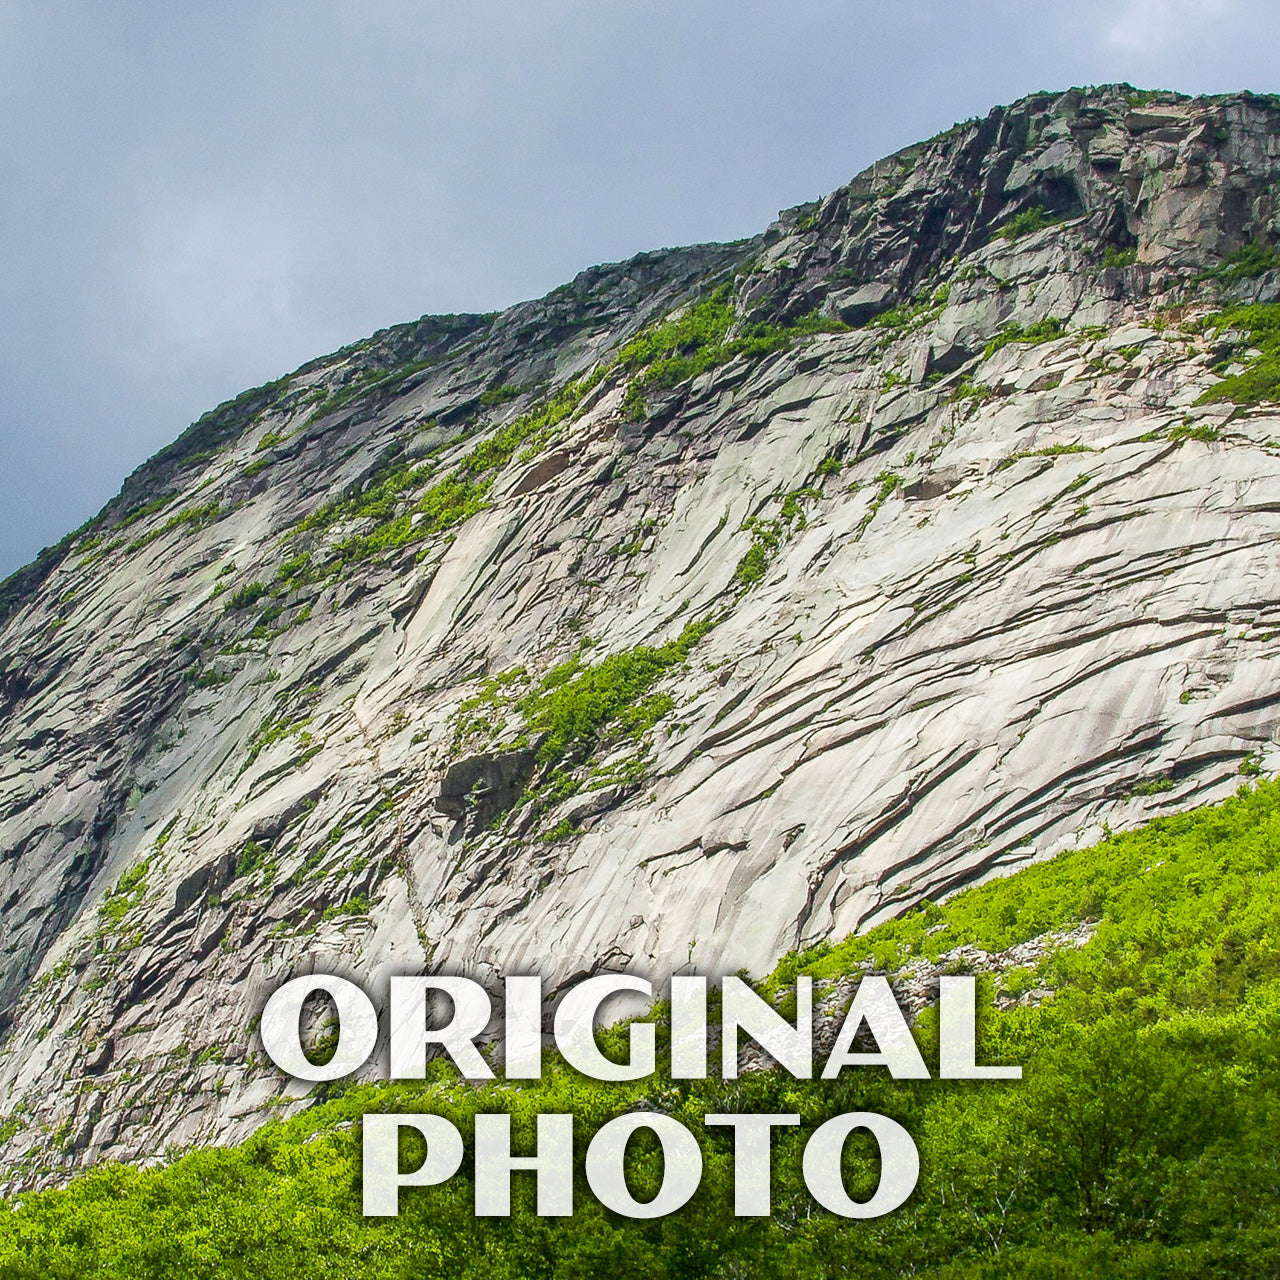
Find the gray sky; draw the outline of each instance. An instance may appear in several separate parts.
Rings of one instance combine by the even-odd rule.
[[[824,194],[881,155],[1030,91],[1117,80],[1190,92],[1280,89],[1280,6],[1268,0],[668,0],[219,0],[218,4],[0,1],[0,577],[91,515],[132,469],[213,404],[378,328],[428,312],[489,310],[545,292],[587,266],[650,248],[752,235],[783,208]]]

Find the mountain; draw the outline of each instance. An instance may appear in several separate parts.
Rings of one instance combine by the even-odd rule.
[[[893,155],[747,242],[663,251],[587,271],[543,299],[494,315],[432,316],[384,331],[213,410],[136,472],[97,517],[0,587],[0,1151],[8,1189],[57,1182],[100,1158],[151,1159],[167,1148],[235,1140],[306,1099],[282,1085],[252,1034],[265,996],[287,975],[322,969],[380,986],[391,972],[542,973],[554,986],[598,968],[768,972],[782,954],[885,921],[944,893],[1169,811],[1223,798],[1274,763],[1280,599],[1280,255],[1280,101],[1248,94],[1193,99],[1112,86],[1033,96]]]

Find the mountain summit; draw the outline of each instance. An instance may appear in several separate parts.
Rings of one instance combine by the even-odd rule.
[[[378,986],[398,972],[541,973],[554,986],[603,967],[646,973],[764,971],[789,949],[845,934],[973,881],[1166,811],[1222,797],[1274,758],[1280,648],[1280,101],[1249,94],[1194,99],[1115,86],[1032,96],[880,161],[826,199],[791,210],[754,240],[641,254],[497,315],[432,316],[384,331],[215,409],[137,471],[97,518],[0,587],[0,1150],[8,1189],[63,1180],[81,1164],[241,1136],[289,1104],[253,1033],[265,995],[286,975],[322,969]]]

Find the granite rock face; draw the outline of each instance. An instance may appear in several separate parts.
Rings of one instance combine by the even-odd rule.
[[[305,1098],[267,1063],[253,1031],[267,992],[298,971],[344,972],[379,990],[393,972],[542,973],[551,987],[598,968],[764,972],[788,949],[860,928],[975,880],[1164,812],[1223,796],[1280,753],[1280,411],[1196,402],[1218,380],[1225,340],[1194,321],[1230,301],[1276,298],[1276,272],[1210,274],[1247,245],[1279,239],[1280,109],[1253,95],[1191,100],[1115,87],[1030,98],[895,155],[747,242],[644,254],[496,316],[433,317],[385,331],[216,409],[134,475],[99,517],[0,588],[0,1153],[7,1188],[54,1182],[98,1158],[152,1159],[170,1147],[235,1138]]]

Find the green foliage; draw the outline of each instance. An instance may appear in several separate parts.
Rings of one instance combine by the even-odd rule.
[[[173,500],[173,495],[167,495],[156,498],[130,510],[115,528],[120,529],[125,528],[168,506]],[[83,543],[80,549],[84,549]]]
[[[517,703],[529,734],[545,735],[538,749],[538,759],[544,763],[565,760],[579,760],[588,755],[607,728],[637,739],[673,707],[671,698],[647,696],[652,685],[666,672],[684,662],[692,649],[716,624],[712,618],[686,624],[679,637],[661,646],[641,646],[611,654],[594,664],[585,664],[577,657],[554,668]]]
[[[1032,457],[1053,457],[1074,454],[1091,453],[1097,451],[1092,448],[1078,443],[1055,444],[1032,450],[1017,451],[1003,458],[997,465],[994,470],[998,472],[1005,469],[1021,459]]]
[[[166,520],[159,528],[130,542],[126,549],[131,553],[141,550],[157,539],[175,530],[181,529],[192,531],[206,527],[216,521],[221,513],[220,503],[216,500],[207,503],[185,509]]]
[[[633,417],[640,408],[644,391],[673,387],[739,356],[753,358],[789,348],[800,337],[823,332],[839,332],[849,329],[843,322],[812,313],[785,327],[759,322],[745,327],[735,338],[728,337],[737,317],[730,300],[731,288],[728,284],[718,287],[708,298],[686,309],[683,313],[654,325],[620,348],[614,364],[635,375],[626,406]]]
[[[1251,360],[1244,372],[1225,377],[1222,381],[1207,389],[1200,397],[1198,404],[1227,400],[1244,406],[1280,399],[1280,304],[1270,303],[1236,307],[1210,317],[1205,324],[1213,331],[1238,330],[1245,334],[1246,345],[1257,348],[1260,354]]]
[[[496,407],[518,397],[524,392],[525,388],[514,385],[501,385],[486,390],[479,395],[479,402],[482,407],[489,408]]]
[[[207,689],[216,688],[230,682],[233,677],[230,672],[222,671],[215,666],[202,670],[194,667],[187,677],[197,689]]]
[[[309,572],[311,564],[311,557],[309,553],[301,553],[287,559],[279,566],[276,576],[279,582],[295,583],[306,578]]]
[[[580,828],[567,817],[562,819],[542,835],[541,839],[545,842],[550,843],[571,838],[581,832]]]
[[[750,529],[753,541],[736,566],[731,583],[741,591],[749,588],[764,577],[772,554],[780,543],[781,535],[774,521],[759,521],[754,519],[747,522],[746,527]]]
[[[971,375],[965,375],[956,386],[949,397],[951,402],[971,401],[979,405],[995,395],[994,389],[988,385],[975,381]]]
[[[0,1123],[0,1147],[7,1143],[24,1130],[26,1125],[21,1115],[15,1111]]]
[[[586,393],[600,381],[600,371],[565,385],[526,414],[522,414],[465,453],[449,473],[431,483],[433,464],[413,464],[393,454],[379,467],[362,492],[328,503],[300,524],[296,532],[323,530],[341,521],[374,521],[373,526],[340,542],[328,558],[327,570],[338,577],[356,564],[416,544],[455,527],[481,510],[500,469],[522,449],[535,450],[575,411]],[[422,490],[415,499],[410,496],[414,490]]]
[[[245,844],[237,861],[235,873],[238,877],[249,876],[269,865],[271,854],[269,846],[254,840],[250,840]]]
[[[268,594],[270,589],[267,584],[259,580],[255,580],[240,587],[229,596],[224,606],[224,612],[242,611],[250,608],[262,598]]]
[[[1035,345],[1058,338],[1066,332],[1066,323],[1061,318],[1049,316],[1025,328],[1017,323],[1006,325],[986,346],[983,354],[985,359],[1012,342]]]
[[[116,883],[106,894],[98,909],[98,916],[104,926],[118,926],[125,916],[142,902],[147,892],[148,878],[153,858],[149,856],[136,863],[122,874]]]
[[[1121,268],[1129,266],[1135,263],[1137,259],[1137,249],[1132,247],[1121,249],[1113,245],[1108,245],[1104,252],[1103,263],[1106,268]]]
[[[868,322],[869,327],[887,330],[885,342],[897,336],[914,331],[937,317],[946,306],[950,295],[950,283],[944,283],[930,294],[917,294],[914,298],[879,313]],[[902,381],[901,377],[894,381]]]
[[[802,336],[848,329],[842,322],[811,314],[786,327],[756,322],[731,339],[728,335],[736,317],[730,301],[730,286],[726,285],[679,315],[652,326],[622,347],[612,361],[545,396],[538,404],[472,447],[445,476],[437,476],[434,462],[411,463],[393,451],[359,490],[327,503],[300,524],[294,533],[321,532],[341,522],[363,522],[371,526],[345,539],[330,552],[325,568],[332,576],[341,576],[358,564],[423,542],[454,528],[484,508],[500,469],[512,460],[533,457],[608,373],[616,369],[632,375],[623,403],[624,414],[637,421],[647,415],[646,391],[671,387],[740,355],[751,357],[785,349]],[[421,362],[385,374],[361,376],[316,408],[311,419],[330,413],[364,392],[410,376],[431,362]],[[480,405],[491,408],[523,393],[528,388],[501,386],[480,393]],[[462,435],[447,444],[461,443]]]
[[[643,421],[648,415],[648,405],[640,383],[633,380],[628,385],[621,407],[624,418],[628,421],[635,422]]]
[[[1172,442],[1191,439],[1206,443],[1216,442],[1222,438],[1221,430],[1208,423],[1203,423],[1196,425],[1184,422],[1176,425],[1169,430],[1167,439]]]
[[[389,370],[368,370],[358,374],[340,390],[328,395],[318,403],[309,416],[303,427],[309,426],[359,398],[375,390],[395,387],[406,380],[438,363],[439,356],[408,363]]]
[[[793,530],[806,528],[807,520],[803,507],[803,502],[820,499],[821,491],[809,485],[781,496],[777,518],[750,517],[739,528],[751,532],[752,542],[736,567],[730,583],[740,592],[748,589],[764,577],[771,558],[783,541]],[[815,479],[820,480],[830,474],[838,474],[841,464],[833,458],[826,458],[817,466]]]
[[[1235,283],[1245,279],[1255,278],[1269,271],[1280,268],[1280,251],[1264,242],[1253,242],[1230,254],[1221,266],[1207,273],[1204,278],[1212,278],[1227,283]]]
[[[1003,975],[1006,997],[1048,986],[1055,999],[998,1013],[985,983],[979,1022],[979,1060],[1023,1063],[1022,1082],[891,1081],[879,1067],[843,1071],[836,1081],[799,1081],[778,1070],[751,1073],[738,1080],[589,1082],[552,1057],[541,1080],[469,1086],[435,1063],[424,1081],[352,1086],[284,1123],[269,1124],[238,1147],[192,1151],[162,1169],[104,1165],[0,1213],[0,1272],[9,1280],[165,1280],[175,1277],[281,1279],[320,1274],[387,1280],[422,1274],[470,1280],[590,1280],[598,1275],[765,1280],[870,1280],[909,1275],[926,1280],[1266,1280],[1280,1251],[1280,1200],[1274,1139],[1280,1115],[1280,786],[1264,782],[1222,805],[1163,820],[920,909],[860,937],[786,958],[763,989],[782,998],[798,973],[844,976],[867,960],[899,966],[968,945],[995,952],[1089,918],[1098,924],[1086,946],[1060,949]],[[531,1152],[539,1113],[575,1115],[574,1216],[537,1218],[532,1177],[515,1175],[510,1218],[476,1218],[470,1159],[448,1183],[403,1191],[398,1219],[363,1218],[360,1209],[360,1117],[369,1112],[434,1111],[455,1123],[470,1150],[476,1113],[510,1112],[515,1151]],[[587,1189],[581,1166],[587,1140],[605,1121],[638,1107],[659,1108],[691,1128],[705,1156],[702,1185],[688,1206],[666,1219],[621,1219],[601,1209]],[[856,1109],[892,1115],[915,1136],[921,1155],[921,1183],[905,1207],[879,1220],[842,1220],[816,1209],[803,1187],[800,1156],[811,1132],[827,1117]],[[773,1137],[773,1218],[737,1218],[733,1212],[733,1143],[725,1130],[703,1124],[709,1112],[795,1112],[802,1123]],[[628,1185],[640,1200],[654,1195],[663,1169],[654,1146],[638,1139],[628,1148]],[[861,1196],[877,1174],[871,1151],[851,1140],[843,1169],[851,1194]],[[926,1013],[914,1032],[929,1063],[936,1051],[936,1018]],[[623,1027],[601,1033],[602,1051],[615,1057],[623,1044]],[[423,1157],[421,1141],[405,1136],[404,1169]]]
[[[267,432],[263,435],[255,446],[255,452],[264,452],[274,447],[288,438],[284,433],[272,430]]]
[[[860,538],[886,500],[902,483],[901,475],[885,470],[878,474],[876,478],[878,488],[867,511],[863,516],[855,532],[855,538]]]
[[[296,736],[306,758],[319,749],[318,745],[313,746],[308,728],[311,722],[311,716],[304,713],[299,703],[303,703],[317,691],[314,686],[293,695],[294,705],[290,706],[286,695],[279,695],[279,705],[265,716],[250,739],[245,767],[253,763],[262,751],[287,738]]]
[[[367,894],[360,894],[349,899],[342,903],[332,904],[325,908],[321,915],[321,921],[327,921],[343,917],[366,916],[370,913],[371,905]]]
[[[1056,224],[1060,220],[1047,216],[1046,210],[1041,206],[1036,206],[1016,214],[1000,229],[999,234],[1002,238],[1012,241],[1039,230]]]

